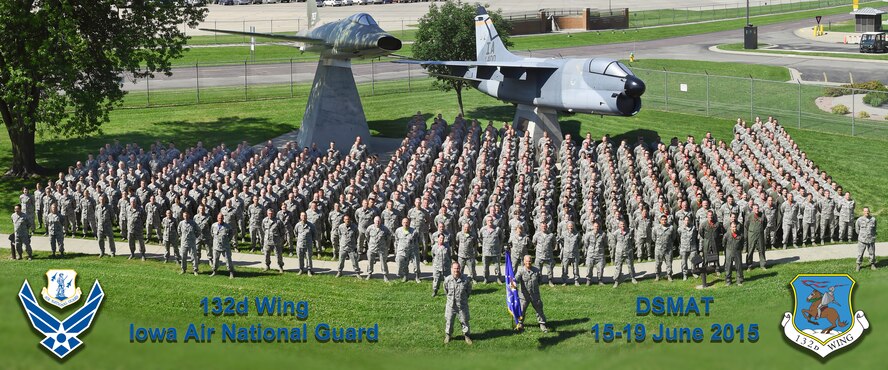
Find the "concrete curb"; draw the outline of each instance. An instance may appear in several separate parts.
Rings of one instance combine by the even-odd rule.
[[[836,244],[826,246],[773,250],[765,251],[768,266],[787,263],[856,258],[857,244]],[[99,255],[96,239],[65,238],[65,250],[69,253]],[[232,253],[232,258],[235,262],[235,269],[264,267],[264,255],[251,253]],[[48,258],[50,248],[48,236],[31,236],[32,248],[36,253],[34,257],[38,259]],[[334,274],[338,268],[338,262],[323,260],[313,260],[313,272],[323,274]],[[656,267],[654,262],[639,262],[634,264],[637,279],[652,278]],[[163,247],[155,244],[146,244],[146,258],[155,261],[163,258]],[[119,253],[116,259],[130,256],[127,241],[116,240],[115,244]],[[293,272],[298,270],[298,258],[285,256],[284,261],[285,271]],[[394,279],[397,272],[397,266],[392,255],[389,255],[387,265],[390,279]],[[888,257],[888,241],[876,244],[876,255],[880,257]],[[425,264],[421,265],[421,279],[431,279],[431,266]],[[605,282],[613,282],[614,267],[607,265],[604,271]],[[672,264],[674,275],[681,276],[681,261],[674,257]],[[200,269],[205,272],[209,270],[206,251],[203,251]],[[352,276],[351,262],[346,262],[344,274]],[[555,267],[555,281],[561,282],[560,268]],[[366,259],[358,262],[362,272],[366,272]],[[381,269],[378,265],[373,278],[381,279]],[[848,271],[853,271],[854,263],[849,263],[847,267]],[[585,277],[586,267],[581,267],[580,275]],[[64,259],[58,259],[60,268],[64,267]],[[8,234],[0,234],[0,239],[5,240]],[[272,256],[272,270],[277,267]],[[225,267],[220,265],[220,270],[224,276]],[[476,269],[480,277],[481,271],[477,263]],[[753,263],[757,266],[758,260],[756,255]],[[408,270],[412,277],[412,266]],[[629,274],[626,267],[623,274]],[[190,272],[190,263],[186,272]],[[724,262],[723,255],[720,262]]]
[[[848,61],[868,63],[888,64],[888,60],[877,60],[861,59],[845,58],[833,57],[815,56],[799,55],[795,54],[773,53],[747,52],[723,50],[717,47],[719,45],[714,45],[708,48],[710,51],[719,53],[740,55],[761,56],[784,57],[804,59],[809,59],[826,60],[850,62]]]

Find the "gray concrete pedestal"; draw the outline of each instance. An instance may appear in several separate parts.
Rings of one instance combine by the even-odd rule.
[[[551,109],[541,108],[522,104],[518,104],[513,122],[513,126],[523,131],[530,131],[532,140],[535,144],[543,136],[543,132],[547,132],[556,148],[560,147],[563,137],[558,120],[558,116],[557,111]]]
[[[362,142],[367,143],[370,136],[369,131],[349,60],[321,59],[319,62],[297,139],[298,144],[302,147],[310,147],[313,142],[322,150],[326,150],[331,141],[335,141],[337,149],[344,153],[348,151],[358,135],[362,138]]]

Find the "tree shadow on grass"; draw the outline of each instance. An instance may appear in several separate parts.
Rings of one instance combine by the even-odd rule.
[[[403,138],[407,133],[407,124],[412,120],[414,115],[385,120],[374,120],[366,122],[374,137]],[[423,116],[427,121],[432,118],[432,114],[423,114]]]
[[[564,341],[577,336],[588,331],[586,330],[580,330],[578,329],[576,330],[557,331],[554,336],[551,335],[542,337],[538,339],[539,344],[538,348],[542,350],[552,346],[558,345],[560,343]]]
[[[668,143],[670,138],[660,138],[657,131],[646,129],[637,129],[629,131],[610,137],[615,146],[618,146],[622,140],[626,140],[628,144],[635,144],[640,136],[646,143],[650,144],[658,142],[658,137],[660,142]]]
[[[776,272],[770,271],[771,272],[767,272],[753,275],[746,274],[744,277],[744,282],[750,282],[765,278],[772,277],[776,276],[778,274]]]
[[[478,295],[491,294],[497,292],[498,288],[497,290],[495,287],[488,287],[484,288],[476,288],[472,289],[472,295]]]
[[[465,115],[466,119],[477,119],[482,126],[486,126],[487,121],[494,121],[495,125],[499,126],[498,123],[507,122],[512,122],[515,114],[516,107],[511,104],[506,104],[502,105],[478,107],[468,110]]]
[[[478,340],[482,341],[486,340],[490,340],[515,334],[516,332],[511,329],[496,329],[492,330],[488,330],[480,333],[471,334],[472,340]]]
[[[211,148],[224,142],[227,146],[232,147],[243,141],[253,144],[259,143],[295,129],[294,124],[287,122],[274,122],[266,118],[230,116],[204,121],[190,121],[183,120],[137,123],[132,124],[126,133],[103,133],[85,137],[54,138],[50,137],[44,138],[37,143],[38,163],[50,168],[62,170],[74,164],[79,160],[85,160],[89,154],[96,154],[101,146],[119,139],[121,144],[136,143],[141,147],[148,149],[153,142],[174,143],[178,149],[192,148],[199,140],[207,147]]]

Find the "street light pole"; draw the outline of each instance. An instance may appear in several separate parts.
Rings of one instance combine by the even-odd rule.
[[[751,25],[750,24],[750,19],[749,21],[750,13],[750,7],[749,0],[747,0],[746,3],[746,18],[747,26]]]

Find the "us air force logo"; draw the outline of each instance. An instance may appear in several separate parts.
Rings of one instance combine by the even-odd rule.
[[[48,281],[48,286],[43,288],[41,295],[45,301],[58,307],[63,308],[79,300],[81,294],[81,290],[76,285],[75,281],[77,273],[73,270],[49,270],[46,274]]]
[[[854,312],[851,305],[851,296],[855,282],[848,274],[799,274],[791,283],[795,302],[793,312],[785,312],[781,325],[784,329],[784,334],[795,343],[824,357],[837,350],[850,345],[858,339],[869,326],[863,311]]]
[[[104,293],[98,281],[95,281],[83,306],[63,321],[59,320],[40,306],[27,280],[25,280],[19,293],[20,300],[32,326],[45,337],[40,343],[51,352],[62,359],[83,343],[77,336],[89,328],[99,308],[104,297]],[[48,302],[61,308],[76,302],[81,297],[81,290],[75,286],[76,271],[71,270],[50,270],[47,274],[50,283],[42,291],[43,298]]]

